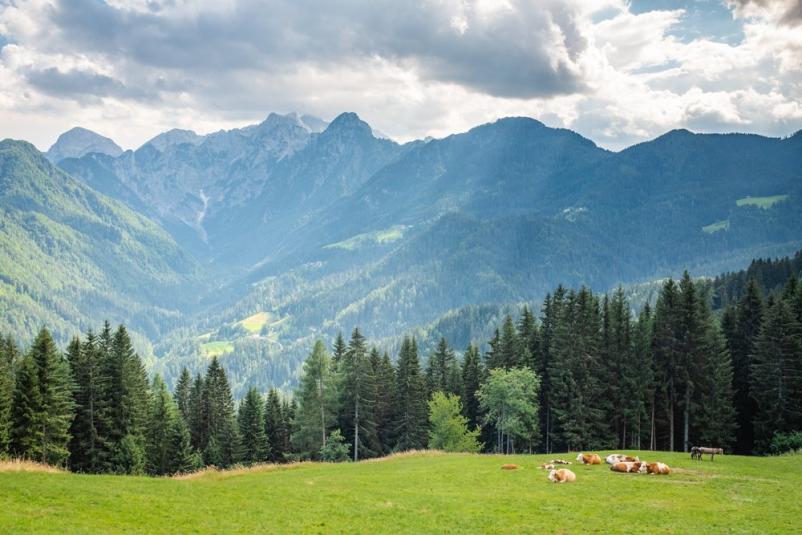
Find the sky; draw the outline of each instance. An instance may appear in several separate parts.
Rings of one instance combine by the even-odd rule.
[[[187,128],[202,134],[260,122],[272,111],[306,113],[330,120],[343,111],[355,111],[376,129],[399,141],[448,135],[506,116],[531,116],[553,127],[570,128],[611,150],[618,150],[680,127],[699,132],[749,132],[781,137],[802,129],[802,0],[403,0],[0,0],[0,138],[27,139],[44,151],[65,130],[80,125],[112,138],[124,148],[134,148],[169,128]]]

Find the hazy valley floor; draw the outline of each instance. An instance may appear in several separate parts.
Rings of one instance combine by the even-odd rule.
[[[185,479],[80,475],[65,473],[0,472],[0,533],[221,532],[252,533],[586,533],[590,532],[665,533],[790,533],[798,530],[802,479],[798,456],[761,458],[729,456],[694,463],[685,454],[638,452],[643,459],[667,461],[675,471],[669,476],[612,473],[607,466],[570,466],[578,476],[575,484],[552,484],[537,466],[551,458],[569,455],[501,456],[424,453],[357,463],[333,464],[312,463],[226,472],[209,472]],[[503,463],[517,463],[521,468],[515,471],[501,471]]]

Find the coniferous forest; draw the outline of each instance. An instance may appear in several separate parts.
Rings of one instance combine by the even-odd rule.
[[[743,282],[744,272],[725,275],[713,281],[694,281],[687,272],[680,280],[664,280],[654,307],[647,303],[635,316],[622,288],[609,295],[559,286],[545,298],[539,314],[524,306],[518,318],[507,317],[489,340],[484,354],[472,343],[460,353],[443,338],[430,355],[421,355],[415,337],[405,337],[397,356],[380,352],[357,327],[347,340],[340,334],[328,348],[319,340],[305,361],[299,386],[291,396],[271,388],[264,397],[254,386],[235,404],[225,367],[212,357],[204,374],[193,377],[184,369],[173,393],[159,376],[149,378],[124,326],[104,328],[73,340],[62,353],[45,327],[25,352],[9,337],[0,337],[0,455],[28,458],[82,472],[160,475],[192,471],[207,465],[220,467],[265,462],[280,463],[309,458],[333,461],[375,457],[393,452],[432,447],[456,451],[482,451],[503,453],[550,452],[620,448],[686,451],[693,445],[709,445],[744,454],[778,453],[797,444],[802,426],[802,286],[792,268],[783,285],[775,281],[778,272],[789,273],[787,261],[770,262]],[[722,291],[726,289],[726,306],[712,308]]]

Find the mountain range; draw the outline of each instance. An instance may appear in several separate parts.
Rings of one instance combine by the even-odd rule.
[[[741,267],[752,257],[790,254],[802,244],[802,132],[782,139],[742,134],[696,134],[681,129],[618,152],[609,152],[571,130],[550,128],[531,118],[506,118],[451,136],[399,144],[379,134],[354,113],[343,113],[329,123],[309,116],[271,114],[257,125],[202,136],[186,130],[165,131],[134,151],[123,151],[110,140],[77,128],[61,136],[45,157],[23,142],[4,141],[0,177],[4,184],[25,184],[25,193],[1,194],[0,210],[14,214],[14,232],[0,246],[17,270],[3,275],[12,307],[23,301],[19,284],[48,266],[43,257],[20,255],[22,235],[31,248],[42,249],[51,237],[24,223],[25,217],[41,217],[43,205],[68,206],[75,195],[97,198],[62,220],[80,239],[62,246],[60,264],[97,266],[97,300],[107,290],[116,302],[133,303],[128,310],[77,301],[72,315],[57,310],[45,316],[42,295],[81,295],[80,270],[57,276],[70,284],[30,283],[40,291],[21,315],[26,325],[57,316],[65,332],[86,327],[89,318],[131,322],[133,329],[155,342],[153,366],[171,378],[183,364],[200,365],[209,354],[224,354],[243,382],[293,383],[299,361],[315,338],[362,326],[371,338],[388,339],[419,326],[432,325],[467,306],[538,301],[557,284],[586,285],[602,292],[620,283],[635,283],[674,274],[688,267],[698,276]],[[78,222],[100,219],[111,210],[129,226],[106,221],[131,247],[107,248],[108,228]],[[60,184],[46,191],[54,202],[33,202],[35,182]],[[141,324],[134,318],[151,307],[166,311]],[[6,321],[0,329],[30,334]],[[126,278],[112,289],[114,278]]]

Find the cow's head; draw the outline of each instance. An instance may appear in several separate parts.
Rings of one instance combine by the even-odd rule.
[[[647,473],[648,471],[648,464],[645,462],[641,462],[639,461],[637,462],[638,468],[637,472],[640,473]]]
[[[550,481],[555,482],[557,481],[557,477],[556,476],[557,472],[555,469],[551,469],[549,473],[548,478]]]
[[[580,462],[583,461],[583,454],[581,453],[579,453],[576,458],[576,461]]]

